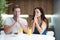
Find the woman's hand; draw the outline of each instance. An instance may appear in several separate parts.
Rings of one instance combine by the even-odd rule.
[[[36,15],[34,18],[34,22],[37,23],[38,23],[38,20]]]

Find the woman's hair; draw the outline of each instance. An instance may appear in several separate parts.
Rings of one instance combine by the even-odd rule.
[[[33,12],[33,18],[32,18],[34,21],[35,13],[35,9],[39,9],[41,13],[41,20],[42,20],[47,23],[47,30],[48,28],[48,21],[46,17],[45,16],[43,9],[40,7],[36,7]]]

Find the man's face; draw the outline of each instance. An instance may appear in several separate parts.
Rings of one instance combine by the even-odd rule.
[[[19,17],[20,13],[21,13],[20,8],[15,8],[14,11],[14,15],[15,17]]]

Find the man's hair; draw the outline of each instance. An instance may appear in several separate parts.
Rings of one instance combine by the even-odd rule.
[[[14,5],[12,9],[13,12],[15,8],[20,8],[20,6],[18,5]]]

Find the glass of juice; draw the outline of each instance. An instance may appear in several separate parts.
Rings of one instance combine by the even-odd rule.
[[[18,31],[18,35],[20,33],[23,33],[23,29],[21,27]]]
[[[28,27],[28,35],[31,35],[32,33],[32,31],[30,27]]]

